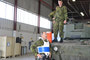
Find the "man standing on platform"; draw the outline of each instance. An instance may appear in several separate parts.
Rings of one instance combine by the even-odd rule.
[[[59,35],[61,39],[60,42],[61,44],[63,41],[64,35],[63,28],[64,30],[64,25],[67,21],[66,22],[67,18],[67,10],[66,6],[61,5],[63,4],[62,0],[58,0],[59,7],[58,5],[56,8],[56,10],[50,13],[49,17],[52,18],[53,22],[53,25],[54,37],[55,38],[54,41],[57,42],[57,38],[58,32],[59,30],[60,35]]]

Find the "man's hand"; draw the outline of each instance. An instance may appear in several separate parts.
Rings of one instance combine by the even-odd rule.
[[[53,25],[55,23],[54,19],[53,21]]]
[[[51,51],[49,54],[49,58],[51,58]]]
[[[53,25],[55,22],[55,18],[53,18]]]
[[[64,20],[64,24],[68,23],[66,22],[68,21]]]
[[[43,57],[39,54],[36,55],[40,58],[41,58]]]

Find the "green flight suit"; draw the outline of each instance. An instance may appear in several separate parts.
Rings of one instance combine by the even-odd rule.
[[[52,16],[55,18],[55,23],[53,25],[54,37],[56,38],[58,34],[58,30],[59,31],[61,39],[62,38],[64,37],[64,31],[63,33],[64,25],[64,20],[67,20],[67,10],[66,6],[62,6],[62,7],[57,6],[56,9],[56,11],[51,13],[50,13],[49,17],[52,18]],[[53,20],[54,19],[52,19],[52,20]]]
[[[31,51],[35,54],[36,57],[38,53],[37,47],[39,46],[43,46],[44,44],[43,40],[41,39],[40,39],[34,43],[31,47]],[[50,51],[51,53],[51,49],[50,47]],[[48,41],[46,40],[45,40],[46,42]],[[49,46],[50,46],[50,45],[49,44]]]

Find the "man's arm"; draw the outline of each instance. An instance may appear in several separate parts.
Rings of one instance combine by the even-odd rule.
[[[33,52],[35,55],[36,57],[38,53],[37,51],[37,47],[39,46],[42,46],[44,43],[41,39],[37,41],[31,46],[32,53]]]
[[[50,18],[52,22],[56,11],[51,12],[48,16],[50,17]]]
[[[64,6],[64,15],[66,21],[68,17],[67,10],[66,6]]]

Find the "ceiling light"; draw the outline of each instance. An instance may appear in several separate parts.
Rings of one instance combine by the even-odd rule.
[[[83,16],[84,16],[84,13],[82,12],[79,13]]]
[[[77,0],[72,0],[74,2]]]

